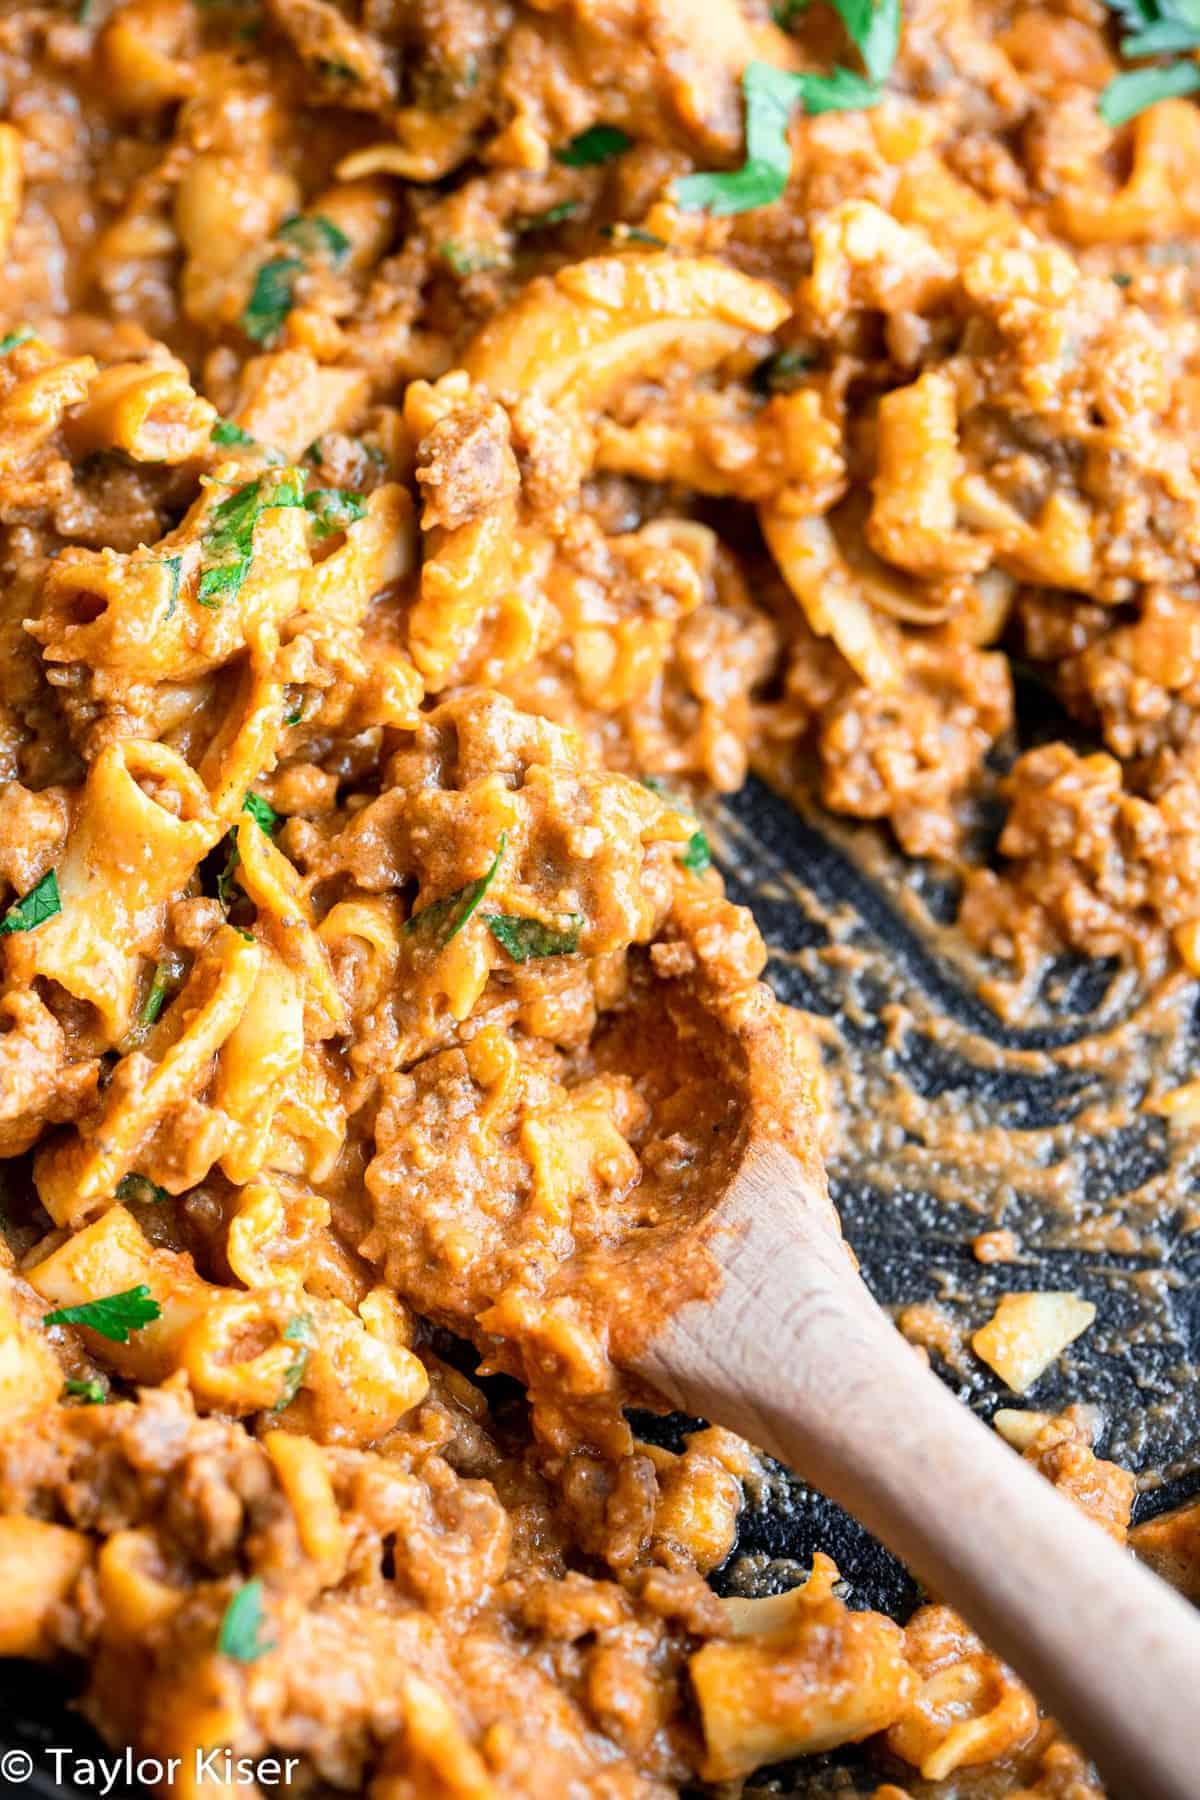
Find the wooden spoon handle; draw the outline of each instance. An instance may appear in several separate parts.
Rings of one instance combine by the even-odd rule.
[[[800,1171],[784,1153],[768,1148],[738,1185],[734,1237],[721,1240],[725,1281],[717,1297],[681,1309],[656,1337],[638,1367],[682,1409],[724,1424],[774,1454],[858,1518],[936,1593],[960,1610],[993,1650],[1005,1657],[1096,1763],[1111,1792],[1135,1800],[1196,1800],[1200,1792],[1200,1614],[1117,1545],[958,1402],[901,1339],[870,1298],[840,1240],[833,1238],[814,1199],[794,1190]]]

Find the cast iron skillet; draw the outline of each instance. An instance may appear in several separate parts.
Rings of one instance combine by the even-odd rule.
[[[902,919],[892,902],[824,832],[755,782],[722,810],[717,837],[731,897],[753,906],[772,951],[771,979],[784,999],[835,1021],[849,1054],[866,1066],[886,1060],[889,1079],[908,1082],[926,1097],[961,1094],[977,1123],[1024,1134],[1072,1117],[1096,1098],[1096,1079],[1069,1068],[1029,1071],[1010,1060],[1018,1051],[1083,1041],[1111,1016],[1111,968],[1088,964],[1056,968],[1038,1022],[1021,1031],[1005,1027]],[[877,1299],[889,1307],[931,1298],[972,1327],[986,1319],[1003,1289],[1072,1288],[1097,1302],[1105,1329],[1087,1332],[1024,1400],[1048,1412],[1077,1399],[1099,1406],[1106,1419],[1098,1448],[1133,1466],[1167,1470],[1163,1485],[1138,1499],[1138,1520],[1200,1493],[1200,1431],[1189,1403],[1164,1404],[1200,1360],[1200,1245],[1164,1219],[1156,1253],[1135,1256],[1061,1247],[1056,1220],[1035,1197],[1013,1193],[996,1216],[982,1220],[968,1205],[982,1171],[968,1166],[939,1169],[938,1194],[876,1182],[864,1167],[840,1157],[831,1166],[831,1182],[844,1227]],[[854,1606],[879,1608],[904,1621],[918,1600],[915,1585],[900,1565],[845,1514],[780,1467],[749,1499],[734,1552],[712,1579],[721,1593],[762,1594],[802,1580],[816,1548],[835,1557]],[[47,1777],[46,1745],[69,1745],[94,1756],[100,1745],[66,1704],[70,1675],[0,1662],[0,1750],[28,1749],[39,1772],[23,1786],[0,1783],[0,1792],[54,1800],[86,1800],[87,1790],[60,1789]],[[1120,1212],[1124,1199],[1167,1164],[1166,1134],[1159,1121],[1147,1117],[1086,1146],[1083,1186],[1093,1212]],[[752,1789],[802,1797],[873,1791],[881,1767],[852,1749],[758,1774]],[[968,1050],[917,1029],[899,1052],[887,1045],[879,1014],[890,1001],[913,1001],[961,1026]],[[1013,1400],[985,1367],[938,1370],[984,1418]],[[977,1232],[1001,1221],[1019,1230],[1023,1257],[1018,1265],[981,1265],[971,1251]],[[849,972],[823,956],[831,910],[841,918],[840,938],[862,951],[859,967]],[[637,1414],[634,1425],[646,1436],[676,1447],[691,1421]],[[1152,1288],[1134,1278],[1167,1259],[1172,1281]],[[921,884],[927,872],[898,866],[895,880]],[[932,885],[926,897],[934,914],[943,898]]]

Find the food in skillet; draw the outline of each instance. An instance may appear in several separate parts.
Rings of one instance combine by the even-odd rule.
[[[728,1121],[706,1057],[706,1020],[738,1012],[775,1036],[801,1106],[820,1090],[813,1053],[758,983],[766,955],[750,915],[725,901],[693,803],[760,768],[962,873],[961,928],[994,959],[996,999],[1013,1006],[1056,947],[1200,969],[1196,412],[1200,399],[1192,265],[1200,139],[1190,59],[1119,62],[1120,23],[1098,6],[919,5],[896,9],[703,0],[77,0],[5,6],[0,22],[0,880],[0,1149],[8,1160],[0,1354],[0,1652],[86,1662],[86,1711],[110,1741],[179,1765],[170,1791],[199,1793],[207,1753],[294,1759],[290,1783],[394,1799],[653,1795],[871,1736],[888,1797],[979,1774],[991,1791],[1083,1800],[1100,1790],[1029,1694],[946,1607],[925,1604],[905,1626],[849,1606],[827,1557],[787,1595],[719,1601],[703,1579],[731,1552],[745,1490],[770,1478],[751,1445],[698,1428],[672,1452],[635,1439],[611,1356],[639,1326],[619,1304],[621,1250],[701,1206]],[[1081,1416],[1028,1431],[1024,1454],[1120,1539],[1134,1481],[1095,1457]],[[1046,744],[1011,761],[1012,664],[1050,686],[1099,747]],[[1005,764],[1006,822],[993,865],[972,860],[977,811]],[[1195,1584],[1195,1531],[1182,1523],[1151,1548]],[[1187,20],[1145,10],[1151,50],[1189,48]],[[1066,1339],[1020,1343],[1028,1371]]]

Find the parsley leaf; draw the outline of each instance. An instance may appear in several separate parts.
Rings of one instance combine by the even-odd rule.
[[[167,1190],[144,1175],[131,1171],[123,1177],[116,1188],[116,1197],[123,1201],[145,1204],[157,1204],[165,1201],[170,1197]]]
[[[225,865],[217,877],[216,885],[217,899],[228,913],[233,895],[233,877],[241,861],[234,829],[226,836],[227,854]],[[265,799],[252,791],[248,791],[243,800],[242,810],[251,816],[264,834],[270,837],[280,822],[280,817]],[[242,932],[244,936],[250,937],[249,933]]]
[[[502,832],[497,851],[490,866],[484,875],[443,898],[432,902],[406,921],[405,931],[421,935],[442,950],[461,931],[476,910],[499,870],[507,839]]]
[[[717,216],[743,212],[777,201],[784,193],[791,170],[791,151],[787,131],[793,109],[799,104],[811,114],[875,106],[882,96],[878,87],[840,66],[830,76],[785,71],[757,59],[747,66],[743,78],[746,126],[746,161],[735,171],[693,174],[674,182],[675,201],[684,210],[706,210]]]
[[[67,1378],[64,1383],[60,1399],[76,1398],[86,1405],[105,1405],[109,1398],[108,1389],[100,1379],[85,1379]]]
[[[62,910],[55,869],[51,869],[22,897],[11,906],[0,921],[0,935],[33,930],[58,914]]]
[[[253,1662],[274,1648],[274,1643],[261,1637],[263,1621],[263,1583],[256,1578],[243,1584],[231,1598],[222,1617],[217,1643],[219,1653],[241,1663]]]
[[[1101,116],[1108,125],[1115,127],[1125,123],[1162,99],[1182,96],[1200,90],[1200,66],[1192,60],[1173,64],[1152,66],[1123,73],[1113,78],[1101,93],[1098,104]]]
[[[226,419],[219,419],[212,429],[210,436],[212,442],[221,446],[235,445],[248,446],[254,445],[257,440],[233,421]]]
[[[126,1344],[132,1332],[161,1317],[161,1310],[146,1284],[139,1284],[119,1293],[83,1303],[59,1308],[45,1314],[43,1324],[74,1324],[86,1327],[112,1342]]]
[[[280,816],[263,797],[252,791],[248,791],[244,798],[242,810],[251,816],[265,834],[270,837],[280,822]]]
[[[171,985],[172,971],[169,965],[160,962],[156,966],[151,986],[139,1014],[139,1025],[147,1029],[156,1022],[162,1011]]]
[[[215,558],[202,572],[196,595],[197,602],[215,611],[224,598],[237,596],[252,563],[254,530],[262,512],[279,507],[302,507],[305,503],[302,480],[297,472],[277,477],[262,475],[242,485],[215,506],[209,515],[203,537],[204,556]]]
[[[25,327],[8,332],[0,340],[0,355],[5,355],[22,344],[32,340],[36,334],[29,328]]]
[[[581,210],[582,201],[568,199],[551,206],[540,212],[528,215],[519,220],[516,228],[519,233],[531,233],[550,228],[571,218]]]
[[[900,34],[900,0],[833,0],[834,5],[859,53],[872,83],[880,84],[886,80],[896,59]]]
[[[697,829],[691,836],[683,853],[679,859],[683,866],[698,874],[705,872],[710,867],[712,859],[710,847],[706,835],[702,829]]]
[[[323,488],[310,491],[305,497],[304,506],[313,517],[316,537],[322,539],[336,532],[343,531],[351,524],[366,517],[367,508],[362,494],[351,490],[332,488]]]
[[[799,384],[801,377],[815,366],[815,357],[808,352],[796,349],[785,349],[765,359],[753,372],[752,384],[758,391],[772,393],[793,391]]]
[[[463,277],[504,267],[506,259],[496,251],[483,246],[463,246],[451,239],[438,246],[438,253],[456,276]]]
[[[285,1369],[280,1395],[271,1409],[272,1413],[281,1412],[294,1400],[302,1382],[308,1363],[310,1351],[315,1345],[314,1323],[310,1315],[297,1315],[288,1322],[283,1332],[284,1339],[300,1346],[296,1359]]]
[[[196,593],[197,603],[211,610],[219,610],[224,598],[236,596],[244,582],[249,570],[251,560],[249,556],[236,558],[233,562],[204,570],[201,574]]]
[[[619,244],[636,243],[660,249],[669,248],[667,241],[641,227],[619,222],[601,227],[601,235]]]
[[[305,256],[325,256],[335,269],[342,266],[352,247],[351,240],[344,231],[326,216],[319,214],[309,215],[295,214],[284,220],[277,233],[278,237],[295,246]]]
[[[259,269],[250,298],[242,315],[242,330],[256,343],[269,343],[277,336],[293,306],[295,281],[305,266],[299,258],[289,256],[270,259]]]
[[[523,963],[529,960],[571,954],[577,950],[581,931],[585,922],[583,915],[575,913],[563,914],[563,925],[555,927],[533,918],[513,915],[488,915],[484,921],[492,935],[516,963]]]
[[[619,127],[603,124],[596,124],[577,135],[555,152],[557,161],[569,167],[580,167],[602,164],[620,155],[632,146],[633,139]]]

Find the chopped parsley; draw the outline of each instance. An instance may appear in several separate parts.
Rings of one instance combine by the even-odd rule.
[[[356,83],[360,80],[359,72],[348,64],[331,59],[318,59],[317,66],[319,71],[326,79]]]
[[[0,355],[5,355],[21,345],[33,339],[35,334],[29,327],[23,327],[9,332],[0,338]]]
[[[839,65],[828,75],[809,72],[792,73],[760,60],[750,62],[743,75],[745,114],[746,161],[739,170],[694,174],[675,182],[675,199],[683,210],[706,210],[715,215],[739,213],[772,203],[783,195],[792,168],[788,129],[793,110],[799,105],[809,114],[865,109],[877,104],[897,51],[900,23],[899,0],[835,0],[836,8],[860,54],[867,73],[865,77]]]
[[[12,905],[0,920],[0,935],[4,935],[33,930],[55,916],[62,910],[56,871],[51,869],[22,897]]]
[[[44,1325],[71,1324],[87,1327],[106,1339],[119,1344],[127,1343],[131,1334],[160,1317],[161,1310],[146,1284],[139,1284],[116,1294],[79,1304],[59,1308],[45,1314],[43,1320]]]
[[[558,162],[570,167],[581,167],[602,164],[622,154],[632,146],[633,139],[619,127],[603,124],[596,124],[577,135],[555,152]]]
[[[475,912],[498,872],[505,848],[506,838],[502,832],[499,845],[492,862],[485,874],[452,893],[431,903],[407,920],[405,930],[433,943],[439,950],[444,949],[461,930]]]
[[[1164,65],[1155,65],[1123,73],[1113,78],[1103,91],[1098,104],[1101,115],[1107,124],[1114,127],[1124,124],[1151,106],[1166,98],[1181,97],[1200,90],[1200,65],[1190,60]]]
[[[221,1621],[217,1642],[219,1653],[241,1663],[252,1663],[275,1647],[273,1642],[264,1640],[261,1634],[263,1625],[263,1583],[256,1578],[243,1584],[230,1599]]]
[[[233,895],[233,877],[241,861],[235,833],[232,829],[227,835],[227,858],[223,868],[217,877],[216,887],[218,900],[224,909],[228,912]],[[248,814],[269,838],[280,823],[280,817],[265,799],[253,791],[248,791],[243,800],[242,810]],[[247,938],[252,934],[242,932]]]
[[[274,1413],[281,1412],[294,1400],[302,1382],[308,1363],[310,1351],[315,1345],[314,1324],[310,1315],[297,1315],[288,1322],[283,1332],[284,1339],[299,1346],[296,1358],[285,1370],[280,1395],[270,1410]]]
[[[487,916],[485,922],[492,935],[516,963],[523,963],[530,960],[572,954],[577,950],[580,936],[585,920],[582,914],[570,913],[563,916],[563,922],[557,927],[529,917],[496,914]]]
[[[453,240],[447,240],[438,247],[438,254],[456,276],[463,277],[500,268],[505,265],[506,258],[496,250],[483,246],[461,245]]]
[[[100,1379],[87,1379],[67,1378],[64,1382],[60,1399],[74,1398],[86,1405],[102,1405],[108,1403],[109,1395],[107,1387]]]
[[[901,0],[838,0],[833,0],[833,4],[861,58],[868,77],[877,85],[882,84],[891,72],[899,49]]]
[[[323,256],[335,268],[341,267],[352,248],[351,240],[344,231],[326,216],[319,214],[308,215],[295,214],[284,220],[277,233],[278,237],[297,248],[303,256]]]
[[[551,206],[540,212],[528,215],[519,220],[516,227],[519,233],[532,233],[553,227],[575,216],[581,209],[582,201],[568,199]]]
[[[242,329],[255,343],[270,343],[277,336],[293,306],[295,281],[305,266],[299,258],[292,256],[271,258],[258,271],[249,301],[242,315]]]
[[[280,816],[263,797],[253,791],[248,791],[244,797],[242,810],[251,816],[265,834],[269,837],[280,824]]]
[[[123,1177],[116,1188],[116,1197],[121,1201],[144,1204],[157,1204],[167,1200],[169,1195],[167,1190],[144,1175],[131,1171]]]
[[[684,851],[679,859],[684,866],[696,874],[703,874],[710,866],[712,861],[711,852],[707,837],[702,829],[697,829],[690,837]]]
[[[167,589],[167,603],[165,619],[170,619],[175,612],[178,601],[182,577],[183,560],[181,555],[174,555],[164,558],[147,558],[137,559],[132,566],[147,566],[164,567],[168,570]]]
[[[1132,284],[1133,278],[1131,274],[1119,271],[1111,273],[1111,279],[1114,284],[1123,289],[1128,289]]]
[[[156,1022],[162,1011],[170,989],[172,978],[172,970],[168,964],[160,962],[156,966],[150,989],[141,1009],[138,1022],[141,1027],[148,1029]]]
[[[711,850],[706,834],[698,827],[691,835],[678,860],[685,867],[697,874],[703,874],[712,864]],[[641,784],[678,810],[690,813],[693,808],[673,794],[668,784],[661,777],[643,774],[640,778]]]
[[[1123,72],[1112,79],[1101,93],[1098,104],[1101,116],[1112,128],[1121,125],[1164,98],[1180,97],[1200,90],[1200,68],[1190,55],[1200,47],[1200,7],[1195,0],[1106,0],[1111,10],[1118,15],[1127,33],[1120,41],[1121,55],[1130,59],[1184,53],[1185,60],[1148,66]]]
[[[620,244],[636,243],[655,248],[665,249],[669,247],[666,240],[641,227],[619,222],[601,227],[601,235]]]
[[[304,499],[304,507],[313,516],[315,535],[319,540],[343,530],[351,524],[366,517],[367,508],[362,494],[351,490],[332,488],[321,488],[310,491]]]
[[[220,446],[238,445],[243,446],[253,446],[258,441],[234,421],[222,418],[214,425],[210,434],[211,441]]]
[[[796,349],[785,349],[765,359],[755,370],[752,378],[753,384],[760,392],[791,392],[799,383],[802,376],[815,366],[815,358],[810,353]]]
[[[237,596],[252,563],[254,528],[263,512],[278,507],[300,507],[305,504],[301,476],[291,473],[281,476],[261,476],[239,487],[214,507],[208,517],[202,541],[207,565],[202,571],[196,595],[198,603],[215,611],[226,597]]]

